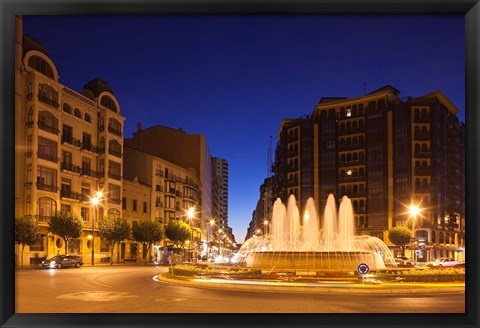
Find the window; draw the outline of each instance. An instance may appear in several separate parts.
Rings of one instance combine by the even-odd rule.
[[[346,115],[347,117],[351,117],[352,115],[351,108],[347,107],[349,108],[346,108]]]
[[[82,117],[81,111],[77,108],[75,108],[74,111],[74,116],[81,119]]]
[[[84,116],[84,120],[89,123],[93,122],[92,121],[91,115],[87,113],[85,113]]]
[[[143,213],[147,213],[147,202],[143,202]]]
[[[26,199],[25,212],[26,215],[31,215],[31,199],[30,195],[27,195]]]
[[[101,240],[100,247],[100,251],[103,252],[107,252],[109,251],[109,247],[106,241],[102,238]]]
[[[31,56],[28,61],[28,65],[37,71],[47,76],[52,79],[54,79],[54,75],[52,67],[42,58],[38,56]]]
[[[121,123],[117,120],[113,118],[110,118],[109,121],[108,128],[109,132],[113,133],[120,136],[122,135],[122,128]]]
[[[88,221],[90,220],[89,217],[89,208],[85,207],[81,207],[81,216],[84,221]]]
[[[137,200],[135,199],[133,199],[132,208],[132,210],[136,212],[137,210]]]
[[[32,181],[32,165],[30,164],[27,165],[26,174],[26,181],[27,183],[31,183]]]
[[[58,100],[58,94],[51,86],[44,84],[40,84],[39,87],[38,95],[38,99],[42,102],[57,108],[59,107]]]
[[[54,169],[41,166],[38,166],[37,175],[37,186],[41,189],[47,187],[51,187],[53,192],[54,187],[56,191],[57,181],[57,171]]]
[[[72,110],[71,106],[66,103],[64,103],[63,106],[63,111],[69,114],[72,114]]]
[[[110,140],[109,143],[109,154],[111,154],[118,157],[121,157],[121,146],[119,142],[115,140]]]
[[[109,163],[108,171],[109,169],[108,173],[110,178],[113,178],[118,180],[121,179],[121,164],[116,162],[112,161],[109,160],[108,165]]]
[[[38,122],[39,128],[55,134],[58,134],[58,120],[53,114],[48,111],[41,111],[39,114],[39,118]]]
[[[119,217],[120,215],[120,211],[116,209],[112,208],[108,210],[108,216],[114,216]]]
[[[90,134],[84,132],[82,136],[82,141],[84,149],[85,148],[90,148],[91,146],[91,139],[92,139]]]
[[[121,200],[120,195],[121,193],[120,186],[112,184],[108,184],[108,201],[109,203],[120,204]]]
[[[46,235],[42,234],[40,239],[34,244],[33,244],[29,247],[30,249],[30,251],[43,251],[45,250],[44,246],[45,240],[45,236]]]
[[[127,201],[126,197],[122,197],[122,209],[125,210],[127,209]]]
[[[114,112],[117,112],[117,108],[115,103],[113,99],[107,96],[103,96],[101,99],[101,105],[105,106],[106,107]]]
[[[38,154],[39,158],[45,159],[53,162],[57,162],[58,161],[57,154],[57,142],[42,137],[38,137]]]
[[[81,188],[82,200],[85,201],[90,201],[90,197],[89,199],[90,193],[90,185],[88,183],[82,182]]]
[[[39,220],[41,221],[45,221],[47,220],[55,214],[57,210],[57,206],[55,201],[51,198],[47,197],[41,197],[38,199],[37,206],[37,213],[39,216]]]

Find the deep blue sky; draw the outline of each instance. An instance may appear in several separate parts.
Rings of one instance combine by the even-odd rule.
[[[354,97],[364,94],[362,84],[367,83],[365,92],[369,92],[389,84],[401,91],[400,97],[418,96],[437,90],[442,91],[460,109],[462,121],[464,116],[464,16],[42,16],[24,16],[24,32],[43,42],[60,73],[61,83],[79,92],[89,79],[100,77],[110,84],[126,118],[125,137],[131,137],[137,122],[142,122],[144,128],[158,124],[206,135],[211,155],[229,160],[229,221],[238,242],[242,242],[259,196],[259,187],[267,173],[267,152],[269,137],[273,135],[273,149],[281,120],[310,114],[321,97],[337,96]]]

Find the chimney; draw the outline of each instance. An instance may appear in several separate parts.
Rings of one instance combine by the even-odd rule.
[[[142,126],[141,122],[138,122],[137,125],[137,132],[141,131],[142,130]]]

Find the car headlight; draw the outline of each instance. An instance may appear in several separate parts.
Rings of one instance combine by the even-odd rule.
[[[57,262],[53,261],[51,262],[50,263],[50,267],[53,268],[55,267],[56,263]]]

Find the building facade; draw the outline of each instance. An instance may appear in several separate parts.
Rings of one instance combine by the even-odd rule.
[[[216,224],[216,228],[226,232],[227,236],[232,240],[235,241],[235,238],[233,234],[232,230],[229,226],[228,221],[228,173],[228,161],[224,159],[213,157],[212,160],[212,165],[213,183],[216,187],[217,201],[218,206],[212,201],[212,209],[215,205],[217,214],[212,216],[215,218]]]
[[[42,241],[28,248],[24,255],[24,263],[29,263],[29,259],[53,256],[64,249],[63,240],[57,236],[51,235],[48,231],[48,221],[59,210],[69,210],[84,221],[84,230],[80,238],[69,241],[69,252],[84,255],[84,262],[89,264],[92,244],[87,235],[93,235],[95,248],[96,262],[108,255],[103,242],[97,237],[98,220],[94,221],[95,217],[121,214],[122,183],[122,166],[123,130],[124,118],[121,114],[120,106],[108,84],[100,79],[95,79],[88,82],[80,93],[60,84],[58,69],[48,56],[48,51],[37,41],[31,37],[23,37],[21,17],[16,17],[15,105],[15,166],[16,170],[15,187],[15,216],[33,216],[41,229]],[[90,202],[90,198],[96,190],[101,190],[106,194],[96,213]]]
[[[436,257],[447,256],[463,259],[464,253],[465,217],[465,125],[457,120],[458,109],[440,92],[435,92],[416,98],[399,99],[399,91],[389,85],[363,96],[352,98],[322,98],[315,108],[311,116],[297,119],[283,120],[279,131],[275,156],[273,193],[285,202],[289,194],[295,195],[299,207],[302,213],[307,198],[313,196],[318,210],[323,211],[329,193],[333,193],[338,202],[345,194],[351,199],[354,211],[354,217],[357,234],[370,234],[388,242],[388,230],[397,225],[406,225],[415,229],[415,238],[419,241],[414,253],[417,260],[426,261]],[[408,209],[412,203],[420,208],[419,217],[410,217]]]

